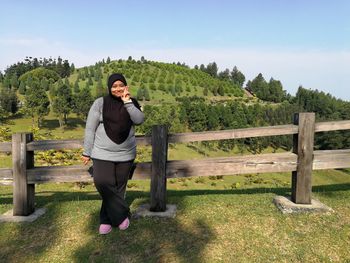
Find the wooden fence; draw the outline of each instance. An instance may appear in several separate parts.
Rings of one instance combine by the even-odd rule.
[[[292,201],[298,204],[310,204],[312,183],[311,178],[312,170],[339,168],[345,168],[350,167],[350,149],[314,151],[314,133],[319,132],[350,129],[350,120],[315,123],[315,113],[295,113],[294,124],[263,127],[216,131],[187,133],[169,134],[166,126],[153,126],[152,131],[152,136],[141,136],[136,138],[138,145],[152,145],[152,162],[138,163],[133,179],[151,179],[150,204],[150,211],[166,211],[166,178],[241,174],[252,173],[281,172],[292,172]],[[17,133],[12,135],[12,142],[0,143],[0,152],[12,152],[13,167],[0,169],[0,182],[13,183],[13,215],[30,215],[34,210],[35,183],[58,182],[86,182],[93,180],[87,171],[88,167],[81,165],[41,167],[34,167],[34,151],[38,151],[54,149],[75,149],[83,147],[83,140],[52,140],[34,141],[31,133]],[[212,158],[207,158],[200,160],[167,160],[168,143],[179,143],[268,136],[276,136],[279,135],[293,135],[293,152]]]

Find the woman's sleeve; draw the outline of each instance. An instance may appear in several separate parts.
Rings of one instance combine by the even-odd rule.
[[[90,157],[94,142],[95,137],[95,133],[100,121],[100,104],[98,100],[95,100],[89,111],[85,129],[84,141],[84,145],[83,156]]]
[[[131,98],[132,101],[124,104],[129,114],[132,121],[135,125],[139,125],[143,123],[145,118],[144,114],[141,110],[141,108],[136,99]]]

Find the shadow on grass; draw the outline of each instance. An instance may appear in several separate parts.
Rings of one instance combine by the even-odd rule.
[[[49,130],[53,130],[59,128],[59,123],[58,119],[43,119],[41,124],[41,128],[45,128]]]
[[[68,118],[67,120],[67,124],[64,128],[64,130],[73,130],[79,127],[85,127],[86,123],[82,120],[79,118]]]
[[[199,218],[195,219],[191,224],[187,226],[176,218],[146,218],[132,219],[129,228],[124,232],[115,227],[112,232],[106,236],[102,236],[97,233],[99,224],[99,211],[97,211],[88,218],[89,224],[84,228],[91,240],[74,252],[72,260],[75,262],[165,262],[169,261],[190,262],[202,262],[202,258],[201,254],[209,242],[216,238],[215,233],[205,221]],[[129,204],[138,198],[147,199],[149,192],[128,191],[126,200]],[[182,199],[178,198],[176,204],[182,206]]]
[[[67,119],[67,125],[62,129],[67,130],[73,130],[80,127],[85,127],[85,122],[79,118],[76,118],[70,117],[68,118]],[[52,130],[60,128],[58,119],[45,119],[42,121],[41,128],[45,128],[49,130]]]
[[[280,195],[285,195],[290,194],[292,188],[286,187],[254,187],[256,188],[251,188],[223,190],[218,189],[188,190],[167,190],[167,195],[181,197],[203,195],[217,195],[252,194],[259,194],[272,193]],[[63,191],[42,191],[36,194],[35,198],[35,202],[45,204],[58,200],[62,202],[66,201],[83,200],[100,200],[100,197],[96,191],[73,192]],[[312,187],[312,192],[321,192],[321,193],[350,190],[350,183],[343,184],[318,185]],[[149,198],[149,192],[143,191],[129,190],[126,199],[129,204],[133,202],[134,199],[141,198]],[[0,199],[2,204],[12,204],[13,201],[9,194],[0,194]]]
[[[56,207],[58,203],[46,203],[47,213],[39,218],[34,223],[0,223],[0,229],[1,237],[0,236],[1,257],[0,262],[27,262],[29,261],[34,262],[53,246],[57,240],[59,235],[58,224],[60,218],[59,211]],[[43,207],[42,203],[38,203],[38,207]]]
[[[212,226],[201,218],[200,214],[191,220],[179,221],[179,217],[172,219],[148,218],[133,219],[127,232],[114,229],[109,235],[101,236],[97,233],[99,222],[99,205],[100,195],[95,191],[72,191],[41,191],[36,194],[35,200],[37,208],[46,207],[48,212],[33,223],[0,223],[0,234],[1,259],[5,262],[17,262],[45,260],[51,259],[42,257],[54,247],[67,246],[71,240],[61,233],[66,223],[73,219],[77,221],[82,220],[89,222],[78,231],[83,231],[86,237],[86,243],[80,244],[71,254],[69,260],[73,262],[158,262],[171,261],[171,257],[181,262],[201,262],[203,253],[208,244],[217,238]],[[182,211],[186,206],[185,196],[215,195],[256,194],[273,193],[279,195],[286,195],[290,193],[290,188],[285,187],[267,188],[257,188],[222,190],[168,190],[168,195]],[[331,185],[313,186],[313,192],[319,192],[324,194],[350,190],[350,184],[335,184]],[[142,199],[142,203],[149,202],[149,191],[128,190],[126,199],[129,204],[136,204]],[[12,197],[8,194],[0,194],[0,203],[5,204],[12,204]],[[98,201],[92,205],[83,201]],[[86,207],[90,207],[90,212],[86,211]],[[79,213],[70,209],[81,210]]]

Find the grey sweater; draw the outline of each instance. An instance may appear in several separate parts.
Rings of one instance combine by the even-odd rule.
[[[93,159],[97,159],[111,161],[127,161],[135,159],[136,155],[136,146],[135,131],[133,125],[131,128],[128,137],[123,143],[119,144],[114,143],[106,134],[102,121],[103,97],[101,97],[95,100],[89,111],[85,130],[83,155],[91,157]],[[132,121],[135,125],[139,125],[143,123],[144,119],[144,113],[137,108],[132,102],[124,104],[124,105],[128,112]]]

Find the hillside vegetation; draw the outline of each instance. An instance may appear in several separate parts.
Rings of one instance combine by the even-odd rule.
[[[56,60],[29,58],[25,61],[12,65],[5,71],[5,75],[0,74],[1,89],[0,93],[0,121],[8,125],[2,128],[2,133],[7,133],[4,129],[17,130],[24,123],[30,124],[23,130],[32,130],[31,126],[42,129],[58,136],[67,137],[82,133],[87,114],[95,98],[107,94],[106,82],[109,75],[114,72],[122,72],[126,77],[132,93],[140,102],[146,115],[146,122],[136,129],[138,134],[149,134],[152,126],[156,124],[167,124],[171,133],[228,129],[285,124],[292,123],[293,112],[315,111],[317,121],[350,119],[350,103],[335,98],[329,94],[300,87],[296,95],[292,96],[284,90],[281,82],[272,78],[267,82],[260,73],[256,78],[246,81],[244,74],[235,67],[230,72],[229,68],[219,73],[215,62],[190,68],[183,63],[165,63],[145,60],[142,56],[138,61],[130,57],[126,60],[102,60],[90,66],[75,68],[74,64],[60,58]],[[221,149],[229,151],[236,146],[257,153],[268,147],[289,150],[292,142],[286,135],[273,138],[263,138],[239,140],[235,142],[227,140],[220,143]],[[315,144],[317,149],[350,148],[349,131],[341,131],[317,134]],[[247,90],[256,95],[251,97],[246,95]],[[245,92],[242,90],[245,82]]]

